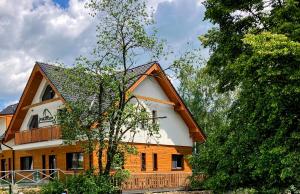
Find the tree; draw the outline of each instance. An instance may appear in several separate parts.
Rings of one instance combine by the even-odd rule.
[[[91,15],[100,20],[97,26],[97,46],[94,51],[92,61],[82,56],[77,60],[75,66],[58,72],[59,76],[64,83],[63,91],[70,96],[65,105],[66,108],[59,113],[58,120],[63,132],[63,138],[67,143],[78,142],[87,150],[89,154],[96,152],[98,156],[98,164],[97,171],[101,177],[103,175],[108,176],[113,168],[121,169],[124,158],[126,154],[134,152],[134,148],[130,142],[134,140],[134,135],[141,130],[145,131],[149,137],[158,138],[159,134],[159,129],[156,123],[151,120],[156,119],[150,115],[146,105],[138,100],[135,96],[128,91],[129,87],[145,72],[137,72],[131,69],[137,64],[139,53],[148,53],[154,57],[158,57],[162,51],[162,45],[157,39],[154,33],[149,35],[146,31],[146,28],[153,24],[153,19],[147,12],[145,2],[140,0],[92,0],[87,3],[87,8],[91,9]]]
[[[208,0],[204,2],[206,9],[205,17],[217,26],[200,38],[204,46],[209,47],[212,52],[207,64],[207,72],[218,81],[218,92],[223,93],[233,91],[237,94],[227,113],[228,125],[221,127],[208,135],[207,143],[201,146],[201,152],[196,163],[196,168],[206,173],[208,177],[202,185],[206,188],[222,191],[232,190],[240,188],[254,188],[261,192],[277,193],[293,184],[299,187],[299,110],[299,46],[300,12],[299,1],[292,0],[266,1],[261,0],[241,1]]]
[[[299,179],[300,149],[299,139],[300,135],[299,120],[299,91],[300,79],[299,75],[300,43],[289,40],[286,36],[265,32],[258,35],[248,34],[242,40],[246,47],[247,52],[243,53],[230,67],[231,71],[235,74],[240,83],[238,95],[228,112],[228,126],[220,126],[212,133],[210,133],[206,145],[202,146],[202,151],[198,157],[194,157],[193,163],[197,165],[198,170],[206,173],[208,177],[204,183],[204,188],[208,188],[223,191],[241,188],[254,188],[260,191],[270,192],[275,193],[285,189],[292,185],[299,187]]]
[[[217,93],[218,83],[216,77],[209,75],[207,71],[206,61],[202,59],[197,50],[195,51],[187,52],[182,57],[175,61],[173,68],[174,72],[180,83],[179,90],[180,95],[181,95],[197,121],[203,130],[204,130],[207,137],[206,142],[202,144],[197,144],[196,149],[196,153],[195,151],[190,159],[193,170],[193,175],[191,181],[191,186],[196,189],[206,188],[211,189],[214,187],[206,186],[201,186],[201,182],[199,182],[199,175],[204,174],[202,173],[211,175],[211,171],[216,171],[216,161],[226,156],[222,148],[225,138],[224,133],[229,125],[229,121],[227,113],[235,97],[235,92]],[[206,179],[206,184],[209,185],[209,179]]]
[[[235,89],[239,84],[235,74],[231,70],[229,67],[241,54],[245,52],[245,48],[242,40],[247,33],[258,34],[264,31],[268,31],[279,34],[283,34],[295,41],[300,41],[300,23],[299,19],[300,15],[300,10],[299,1],[293,0],[278,0],[274,1],[254,0],[247,1],[243,0],[238,1],[234,0],[225,1],[221,0],[208,0],[204,2],[205,8],[206,6],[205,19],[209,20],[218,27],[216,27],[208,31],[208,33],[200,37],[201,42],[205,47],[209,47],[211,51],[211,55],[208,61],[208,69],[209,73],[215,75],[219,81],[219,86],[218,90],[222,92]]]

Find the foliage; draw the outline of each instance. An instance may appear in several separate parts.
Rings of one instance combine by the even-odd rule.
[[[199,181],[203,180],[200,178],[202,174],[213,170],[217,167],[211,162],[227,156],[222,148],[225,139],[224,132],[229,124],[227,113],[230,107],[232,102],[235,98],[235,93],[231,92],[222,93],[217,93],[217,89],[218,83],[216,77],[212,76],[207,73],[207,69],[205,65],[206,62],[201,58],[198,51],[189,51],[175,62],[173,66],[175,74],[180,81],[179,92],[187,105],[195,117],[201,128],[205,132],[207,139],[205,143],[200,145],[198,144],[194,153],[190,159],[190,162],[193,168],[193,175],[191,178],[191,187],[194,189],[202,189],[204,188]],[[212,189],[206,186],[205,188]]]
[[[41,193],[44,194],[52,194],[63,193],[64,191],[68,191],[69,193],[88,194],[97,194],[101,193],[105,194],[110,193],[117,193],[120,189],[118,186],[113,184],[112,177],[106,176],[97,176],[89,174],[86,174],[82,175],[77,175],[69,177],[68,177],[64,180],[55,179],[42,187],[41,189]]]
[[[64,183],[58,179],[55,179],[47,184],[43,185],[41,189],[41,193],[46,194],[50,194],[63,193],[65,189]]]
[[[270,31],[272,33],[283,34],[295,41],[300,41],[300,10],[299,1],[293,0],[279,0],[275,1],[253,0],[242,0],[238,1],[234,0],[208,0],[204,2],[206,9],[205,18],[209,20],[217,26],[209,31],[208,33],[199,38],[205,47],[209,47],[211,51],[211,55],[208,64],[208,69],[209,73],[217,77],[219,82],[219,91],[235,90],[233,89],[240,84],[236,77],[237,75],[231,71],[229,65],[233,63],[239,56],[245,52],[244,44],[242,40],[246,34],[250,33],[257,34],[266,31]]]
[[[203,150],[198,157],[194,157],[191,163],[197,164],[196,168],[208,174],[208,177],[202,186],[208,188],[224,191],[231,189],[236,189],[242,187],[250,187],[267,192],[275,193],[288,187],[293,184],[299,185],[300,170],[299,167],[300,162],[299,141],[300,132],[299,129],[299,108],[300,103],[299,99],[300,71],[299,67],[300,51],[300,43],[292,41],[286,36],[278,34],[273,34],[269,32],[264,32],[258,35],[248,34],[241,40],[245,45],[245,52],[238,57],[233,64],[227,66],[235,74],[235,78],[239,83],[239,92],[237,98],[234,102],[229,111],[229,127],[219,128],[217,132],[211,135],[207,142],[202,148]]]
[[[225,94],[232,90],[236,95],[226,114],[227,122],[216,129],[212,134],[209,130],[207,142],[200,147],[200,154],[193,157],[192,162],[197,172],[205,172],[208,177],[200,186],[218,191],[235,190],[241,188],[252,188],[260,192],[278,193],[292,185],[299,187],[300,158],[299,147],[299,112],[300,108],[299,97],[300,76],[299,71],[300,10],[299,1],[293,0],[263,1],[264,0],[238,1],[208,0],[204,2],[206,9],[205,17],[217,26],[199,38],[204,46],[210,48],[211,55],[205,68],[208,74],[216,79],[218,92]]]
[[[172,69],[180,84],[178,88],[179,93],[195,117],[195,118],[200,126],[205,132],[209,138],[210,137],[209,133],[213,132],[218,129],[227,121],[226,112],[230,106],[231,102],[234,97],[234,92],[229,92],[222,94],[217,93],[217,82],[216,77],[212,76],[207,73],[206,62],[200,55],[200,50],[188,50],[185,54],[178,59],[173,62]]]
[[[63,72],[63,76],[58,76],[64,84],[64,92],[70,96],[66,103],[66,108],[61,111],[58,115],[58,122],[62,128],[63,138],[67,143],[79,142],[86,150],[90,154],[95,151],[98,155],[98,166],[94,167],[101,176],[108,176],[112,169],[121,169],[127,155],[135,152],[131,143],[134,139],[136,133],[143,132],[150,138],[156,140],[159,138],[158,123],[151,120],[160,118],[153,118],[147,105],[141,101],[127,90],[142,73],[136,73],[130,69],[134,67],[140,62],[140,53],[144,54],[147,53],[156,58],[162,53],[163,44],[156,37],[155,30],[151,35],[144,30],[153,24],[153,19],[147,12],[145,1],[139,0],[90,0],[86,5],[91,11],[91,15],[99,20],[97,28],[97,45],[93,53],[93,58],[80,57],[72,68],[66,68]]]

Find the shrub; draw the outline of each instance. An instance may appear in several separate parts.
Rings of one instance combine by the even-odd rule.
[[[41,193],[46,194],[54,194],[63,193],[65,188],[65,187],[64,183],[57,179],[55,179],[49,183],[45,185],[44,184],[42,188],[41,189]]]
[[[70,177],[68,177],[64,180],[60,180],[56,179],[43,186],[41,189],[41,193],[44,194],[54,194],[63,193],[66,189],[68,193],[85,194],[111,194],[118,193],[120,189],[119,185],[123,181],[126,174],[118,172],[113,177],[109,176],[100,176],[89,174],[78,175]],[[116,181],[111,181],[114,180]]]

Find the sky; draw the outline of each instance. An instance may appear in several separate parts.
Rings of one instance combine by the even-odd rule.
[[[89,55],[96,43],[96,32],[95,32],[97,21],[88,14],[88,10],[84,8],[85,0],[0,0],[0,110],[9,105],[18,102],[34,65],[36,61],[51,63],[61,62],[65,64],[73,64],[75,58],[81,55]],[[200,0],[147,0],[148,7],[153,8],[159,37],[166,40],[168,44],[175,53],[182,53],[185,48],[187,42],[191,42],[195,48],[202,47],[197,37],[207,32],[213,26],[207,21],[203,21],[205,9]],[[207,49],[202,49],[202,54],[205,59],[209,56]],[[160,64],[164,66],[168,64]]]

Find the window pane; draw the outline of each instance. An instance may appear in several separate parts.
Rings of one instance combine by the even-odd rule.
[[[55,93],[49,84],[46,88],[42,97],[42,101],[48,100],[53,98],[55,95]]]
[[[152,110],[152,123],[155,124],[157,123],[157,111],[156,110]]]
[[[183,155],[172,155],[172,169],[183,169]]]
[[[141,171],[146,171],[146,153],[142,153],[141,156]]]
[[[68,153],[67,152],[66,157],[67,170],[79,169],[83,169],[83,153]]]
[[[157,155],[155,152],[153,155],[153,169],[155,172],[158,168],[157,161]]]
[[[38,127],[38,115],[33,115],[31,118],[29,125],[29,129],[39,128]]]
[[[30,157],[22,157],[20,158],[20,162],[21,170],[32,170],[33,168],[33,163],[31,155]]]

